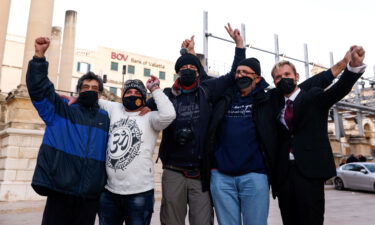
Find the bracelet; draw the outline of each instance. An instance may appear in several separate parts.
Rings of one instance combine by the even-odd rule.
[[[156,86],[160,88],[158,83],[155,83],[153,84],[149,87],[150,91],[154,91],[153,90]]]

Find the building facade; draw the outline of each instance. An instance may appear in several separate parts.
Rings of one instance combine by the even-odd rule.
[[[73,68],[72,69],[71,92],[75,92],[77,81],[86,72],[91,71],[105,78],[106,82],[103,87],[115,95],[120,96],[123,83],[128,79],[139,79],[145,83],[149,79],[150,75],[154,75],[160,79],[162,88],[171,87],[176,77],[174,66],[174,62],[115,49],[104,47],[99,47],[95,50],[81,49],[75,49]],[[4,55],[4,60],[2,66],[1,91],[6,93],[11,91],[19,85],[21,81],[22,68],[25,37],[8,34],[6,44]],[[54,87],[58,87],[59,75],[57,75],[57,82]]]

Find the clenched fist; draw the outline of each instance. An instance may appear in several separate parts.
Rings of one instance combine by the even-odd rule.
[[[350,65],[352,67],[358,67],[362,65],[365,57],[365,49],[364,51],[363,47],[354,45],[350,49],[350,56],[351,54]]]
[[[152,92],[155,90],[161,88],[159,87],[160,83],[160,80],[156,77],[152,75],[151,74],[151,79],[150,77],[146,83],[146,86],[149,91]]]
[[[45,53],[48,48],[50,43],[50,39],[47,37],[40,37],[35,40],[35,56],[40,58],[44,57]]]

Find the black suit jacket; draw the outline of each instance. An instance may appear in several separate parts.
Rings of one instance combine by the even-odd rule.
[[[325,91],[320,88],[314,87],[308,90],[302,89],[293,103],[294,111],[293,123],[294,129],[290,132],[280,121],[281,111],[285,104],[284,98],[279,98],[278,103],[277,112],[279,112],[277,116],[278,132],[281,137],[281,147],[277,153],[276,172],[278,186],[281,185],[286,176],[288,171],[289,149],[291,148],[295,157],[296,166],[303,176],[314,179],[321,179],[326,180],[336,175],[336,169],[327,131],[328,114],[330,107],[349,93],[357,80],[362,74],[356,74],[351,72],[346,69],[340,79],[331,87]]]

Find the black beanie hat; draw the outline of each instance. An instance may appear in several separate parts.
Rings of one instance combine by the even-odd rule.
[[[124,85],[124,94],[128,89],[132,89],[133,88],[138,90],[141,94],[143,99],[146,100],[147,91],[142,81],[138,79],[133,79],[135,80],[127,80]]]
[[[183,55],[178,58],[175,64],[175,70],[177,74],[182,66],[190,64],[196,66],[198,70],[198,74],[200,71],[200,65],[201,65],[199,60],[195,55],[187,53]]]
[[[255,58],[249,58],[242,60],[238,65],[238,66],[242,65],[250,67],[258,76],[261,76],[261,69],[259,60]]]

